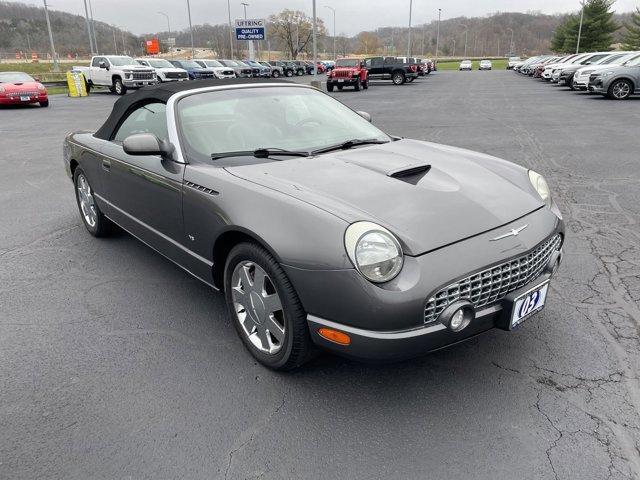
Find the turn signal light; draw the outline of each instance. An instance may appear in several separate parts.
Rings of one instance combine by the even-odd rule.
[[[341,345],[346,345],[344,346],[350,345],[351,341],[350,336],[342,332],[329,328],[323,327],[318,330],[318,334],[325,339]]]

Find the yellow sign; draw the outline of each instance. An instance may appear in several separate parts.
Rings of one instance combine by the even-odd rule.
[[[67,71],[67,81],[69,92],[69,97],[84,97],[88,95],[86,87],[85,78],[83,73],[74,71]]]

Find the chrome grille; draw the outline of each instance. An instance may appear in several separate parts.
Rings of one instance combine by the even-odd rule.
[[[132,75],[132,79],[135,80],[151,80],[155,77],[153,72],[133,72]]]
[[[467,299],[473,303],[476,310],[500,301],[509,293],[522,287],[539,276],[548,262],[552,253],[561,246],[561,236],[557,234],[539,245],[527,254],[509,261],[497,265],[461,279],[441,289],[428,299],[424,311],[424,322],[427,324],[435,322],[442,311],[449,305],[459,299]]]

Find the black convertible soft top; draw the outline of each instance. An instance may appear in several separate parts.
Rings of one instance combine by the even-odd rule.
[[[170,97],[179,92],[215,86],[230,86],[242,84],[287,83],[295,83],[278,79],[259,79],[237,78],[235,79],[217,79],[162,83],[152,86],[144,87],[130,94],[125,95],[119,98],[115,103],[111,113],[105,122],[96,132],[94,136],[101,139],[110,140],[120,124],[129,113],[143,105],[151,103],[166,103]]]

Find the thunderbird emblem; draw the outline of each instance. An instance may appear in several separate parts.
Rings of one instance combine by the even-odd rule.
[[[528,227],[528,224],[523,225],[523,226],[516,229],[512,229],[507,233],[491,239],[491,241],[497,241],[511,236],[515,236],[519,235],[520,232]]]

